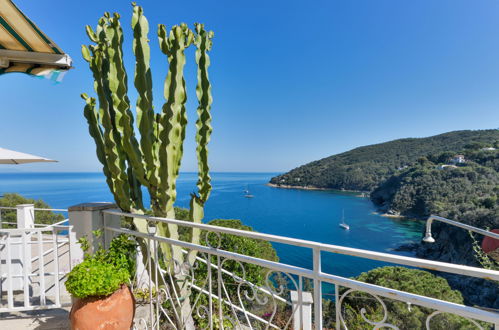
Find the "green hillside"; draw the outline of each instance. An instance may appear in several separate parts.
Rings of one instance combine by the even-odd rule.
[[[499,150],[465,152],[466,163],[455,166],[449,166],[442,168],[448,153],[444,153],[439,157],[422,158],[414,165],[395,174],[384,182],[371,193],[371,200],[385,211],[393,213],[417,217],[426,217],[432,214],[436,214],[483,228],[490,227],[497,225],[499,210],[499,202],[497,198],[499,191],[499,174],[496,169],[499,163]]]
[[[270,183],[277,185],[353,190],[364,191],[371,191],[380,184],[398,171],[415,163],[419,157],[445,152],[460,151],[472,145],[476,150],[476,146],[499,146],[499,129],[473,131],[467,130],[450,132],[426,138],[406,138],[378,144],[360,147],[347,152],[335,155],[304,165],[271,179]]]

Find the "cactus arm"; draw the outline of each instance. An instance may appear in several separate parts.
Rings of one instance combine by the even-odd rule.
[[[211,178],[209,174],[208,152],[207,146],[210,140],[212,131],[211,122],[211,113],[210,113],[212,101],[211,86],[208,75],[208,69],[210,62],[208,51],[211,51],[213,33],[204,30],[204,25],[200,24],[195,24],[196,30],[195,42],[196,47],[197,77],[198,81],[196,89],[196,93],[198,100],[198,106],[197,110],[198,118],[196,122],[196,138],[197,146],[196,150],[198,163],[198,179],[197,183],[198,191],[198,195],[192,193],[190,203],[190,220],[196,223],[200,223],[204,217],[204,204],[208,199],[212,188],[211,183]],[[196,228],[192,228],[192,243],[196,244],[200,244],[200,230]],[[191,264],[195,262],[196,252],[191,252],[187,258]]]
[[[176,199],[176,181],[178,177],[183,151],[183,144],[185,137],[185,129],[187,122],[185,104],[187,99],[184,76],[184,68],[186,61],[184,51],[193,42],[193,33],[184,23],[179,26],[173,26],[169,35],[167,36],[165,25],[159,25],[158,30],[158,34],[161,50],[168,56],[169,68],[164,88],[164,96],[166,100],[163,106],[158,129],[160,142],[166,147],[159,149],[159,159],[162,170],[159,174],[160,178],[160,186],[162,201],[165,205],[164,211],[167,217],[172,218],[176,217],[173,205]],[[166,234],[173,239],[178,239],[178,230],[177,225],[169,224],[166,229],[162,224],[159,229],[161,234]],[[180,250],[173,248],[173,259],[182,260],[183,256]]]
[[[175,177],[177,162],[177,156],[183,142],[182,135],[182,123],[186,112],[182,113],[182,105],[186,102],[185,84],[183,76],[183,72],[185,61],[182,30],[177,26],[173,26],[169,36],[164,25],[159,25],[158,30],[158,34],[161,50],[167,55],[169,67],[164,86],[164,96],[166,101],[162,108],[162,112],[159,119],[159,126],[158,131],[160,142],[163,146],[159,151],[159,158],[161,170],[159,174],[160,180],[160,188],[163,193],[160,200],[165,207],[162,213],[168,214],[174,203],[176,198],[175,185]]]
[[[134,132],[133,123],[133,115],[130,109],[130,102],[128,97],[127,76],[123,61],[123,53],[122,49],[123,41],[123,32],[119,20],[119,15],[114,13],[114,17],[109,18],[109,24],[105,26],[105,31],[107,43],[106,52],[106,57],[109,61],[109,70],[107,76],[107,80],[109,85],[110,97],[115,116],[114,121],[115,131],[121,143],[121,147],[125,154],[120,157],[126,158],[128,165],[132,167],[134,175],[132,181],[128,175],[130,188],[138,182],[147,186],[148,181],[145,178],[145,173],[142,162],[142,155]]]
[[[204,202],[195,194],[191,194],[189,213],[190,220],[197,223],[201,223],[201,222],[204,217]],[[197,228],[192,228],[191,243],[199,245],[200,243],[201,230]],[[192,266],[196,260],[197,251],[191,250],[188,255],[188,261]]]
[[[143,199],[140,181],[137,178],[137,176],[132,166],[129,166],[127,169],[128,181],[130,185],[130,193],[132,213],[135,212],[144,210]]]
[[[106,75],[109,70],[109,63],[105,55],[105,49],[107,42],[104,30],[108,20],[104,17],[99,20],[96,35],[99,39],[99,43],[95,46],[90,46],[90,51],[85,47],[81,48],[84,59],[88,61],[89,65],[94,77],[94,87],[98,96],[99,104],[99,113],[97,117],[99,119],[99,123],[103,128],[103,133],[104,151],[106,155],[107,165],[113,185],[113,193],[120,208],[128,212],[131,206],[128,179],[125,169],[126,165],[123,151],[120,144],[119,137],[115,129],[112,105],[108,98],[109,92],[109,84]]]
[[[138,93],[136,105],[138,127],[141,137],[140,144],[143,155],[144,164],[146,173],[145,175],[149,185],[143,184],[147,186],[152,194],[151,199],[156,199],[156,190],[150,187],[158,187],[157,167],[155,154],[156,142],[156,138],[155,131],[157,130],[153,105],[152,82],[152,77],[150,67],[150,52],[148,36],[149,28],[148,22],[143,13],[143,9],[133,3],[132,27],[134,35],[133,48],[136,60],[135,67],[134,85]]]
[[[158,133],[160,141],[164,147],[159,149],[159,159],[162,170],[159,174],[160,178],[160,187],[164,194],[162,198],[166,206],[164,213],[172,214],[171,210],[176,199],[176,180],[178,176],[183,149],[183,143],[185,136],[185,126],[187,122],[185,104],[187,99],[186,94],[184,75],[185,57],[184,51],[191,43],[189,36],[192,32],[184,25],[172,27],[170,34],[166,37],[166,28],[160,24],[158,31],[161,50],[168,56],[169,68],[164,88],[164,96],[166,100],[162,108],[162,112],[159,119],[159,124]]]
[[[166,202],[166,213],[171,214],[171,210],[176,199],[176,181],[178,177],[183,151],[183,144],[185,137],[185,130],[187,122],[185,104],[187,99],[184,76],[184,68],[186,61],[184,51],[192,43],[193,37],[192,31],[183,23],[179,26],[173,26],[170,34],[166,37],[166,28],[162,25],[159,26],[158,33],[161,50],[168,56],[169,68],[164,88],[164,96],[166,100],[163,106],[160,118],[159,137],[161,143],[167,148],[160,148],[159,153],[160,165],[164,169],[160,174],[160,186],[162,190],[166,192],[164,199]]]
[[[198,81],[196,89],[196,93],[199,104],[197,110],[198,118],[196,124],[197,131],[196,136],[197,148],[196,148],[198,163],[198,179],[197,186],[200,199],[204,202],[208,199],[212,188],[211,183],[211,178],[209,174],[208,153],[207,146],[210,140],[212,131],[211,120],[211,106],[212,102],[211,85],[208,74],[208,68],[210,64],[210,59],[208,53],[211,49],[212,45],[213,32],[208,32],[204,30],[204,24],[195,24],[197,33],[195,43],[197,48],[196,53],[196,61],[198,66],[197,73],[197,77]]]
[[[95,109],[95,98],[89,97],[85,94],[81,94],[81,97],[85,100],[86,104],[84,108],[84,115],[89,125],[89,132],[91,136],[94,140],[96,145],[96,151],[97,157],[103,166],[103,171],[105,175],[107,184],[115,199],[118,200],[118,196],[116,195],[112,178],[109,171],[107,162],[106,157],[102,131],[99,125],[98,113]]]

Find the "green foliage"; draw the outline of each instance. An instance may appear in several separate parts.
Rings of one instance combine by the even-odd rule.
[[[77,298],[83,298],[91,296],[106,296],[111,294],[117,290],[120,286],[129,282],[135,271],[136,248],[137,244],[134,239],[126,235],[122,234],[113,238],[110,244],[110,248],[106,250],[100,247],[93,255],[86,253],[83,262],[74,267],[68,275],[67,281],[65,282],[66,288],[71,295]],[[80,238],[79,242],[85,252],[88,251],[89,246],[87,238]],[[96,231],[94,235],[98,237],[101,233]]]
[[[449,286],[446,280],[427,271],[396,266],[388,266],[374,269],[370,271],[361,274],[354,279],[364,282],[378,285],[407,292],[426,296],[444,300],[457,303],[463,303],[462,295],[456,290],[452,290]]]
[[[16,193],[5,193],[0,199],[0,206],[5,207],[14,207],[21,204],[34,204],[34,208],[39,208],[50,209],[51,207],[46,203],[42,200],[38,200],[26,198]],[[64,216],[61,214],[57,214],[51,211],[35,211],[35,223],[40,224],[50,224],[58,222],[64,220]],[[3,210],[1,215],[3,221],[12,222],[16,222],[17,216],[16,210]]]
[[[394,211],[404,215],[416,217],[426,217],[432,214],[436,214],[465,222],[478,227],[491,227],[499,220],[499,205],[497,197],[499,191],[499,172],[494,168],[499,161],[499,151],[493,151],[483,155],[479,153],[467,153],[466,157],[467,161],[463,166],[440,168],[442,164],[437,162],[447,159],[446,154],[432,156],[428,162],[412,166],[392,176],[372,192],[371,197],[374,203],[381,205],[384,209]]]
[[[87,238],[85,237],[80,237],[77,242],[80,244],[81,249],[85,252],[85,256],[88,255],[88,252],[90,248],[90,244]]]
[[[410,166],[417,162],[419,158],[432,154],[462,150],[465,146],[474,142],[492,144],[499,140],[499,130],[466,131],[456,131],[425,138],[415,138],[401,139],[374,145],[365,146],[309,163],[279,176],[272,178],[270,182],[277,185],[308,186],[323,188],[365,191],[371,191],[382,182],[406,166]]]
[[[130,275],[130,278],[134,276],[136,268],[136,262],[137,244],[135,240],[129,236],[122,234],[117,236],[110,242],[110,246],[106,253],[105,260],[113,265],[117,268],[122,269],[126,269]]]
[[[220,241],[216,235],[210,234],[208,237],[208,243],[212,246],[216,247],[220,243],[220,249],[267,260],[274,261],[279,260],[276,252],[271,243],[267,241],[226,234],[220,234]],[[259,266],[247,263],[244,263],[245,269],[246,280],[256,285],[265,285],[266,270]],[[248,231],[254,231],[251,227],[243,224],[240,220],[224,219],[214,219],[207,224],[223,227]],[[234,273],[239,276],[243,275],[242,270],[235,261],[229,260],[224,263],[224,268],[229,271]],[[206,231],[202,231],[201,237],[206,237]],[[205,240],[200,243],[206,245]]]
[[[117,290],[122,285],[128,282],[131,276],[125,268],[116,268],[114,265],[106,263],[96,258],[87,258],[81,263],[74,267],[68,276],[66,283],[66,288],[71,295],[77,298],[83,298],[91,296],[106,296],[111,294]]]
[[[394,289],[456,303],[463,304],[463,298],[460,292],[456,290],[452,290],[445,279],[425,271],[400,267],[381,267],[362,274],[355,278],[360,281]],[[366,318],[373,321],[380,321],[383,316],[383,310],[381,304],[371,296],[365,293],[351,292],[345,299],[343,314],[348,327],[354,329],[361,329],[368,328],[369,324],[364,321],[360,315],[362,307],[366,309]],[[404,302],[383,298],[388,311],[387,323],[393,324],[401,329],[425,329],[426,318],[434,311],[429,309],[415,305],[409,305]],[[471,329],[475,327],[468,321],[452,314],[443,314],[432,318],[431,329]],[[347,289],[343,289],[339,292],[344,293]]]
[[[152,297],[153,300],[157,298],[159,292],[154,285],[150,291],[148,287],[140,288],[135,288],[133,293],[135,299],[137,303],[144,304],[150,303]]]
[[[222,322],[220,322],[219,312],[218,308],[218,304],[215,304],[212,315],[211,316],[213,324],[213,328],[211,328],[215,330],[224,329],[237,329],[237,323],[236,321],[234,325],[231,320],[227,318],[223,318]],[[201,317],[197,317],[197,314],[195,318],[196,319],[196,323],[199,329],[209,329],[210,327],[209,316]],[[232,311],[231,311],[229,306],[225,305],[221,308],[223,308],[223,316],[227,315],[231,315]],[[208,303],[207,299],[203,299],[203,304],[207,305]]]

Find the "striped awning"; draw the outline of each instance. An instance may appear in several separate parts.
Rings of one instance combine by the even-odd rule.
[[[47,36],[25,15],[19,9],[11,0],[0,0],[0,74],[15,72],[20,72],[40,76],[59,81],[62,76],[61,74],[71,68],[72,59],[66,54]]]

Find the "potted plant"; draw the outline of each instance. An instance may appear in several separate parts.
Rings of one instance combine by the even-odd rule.
[[[71,329],[78,330],[109,329],[128,329],[132,327],[135,311],[135,300],[128,285],[134,273],[135,265],[136,242],[132,239],[125,235],[120,235],[112,239],[109,250],[105,250],[101,246],[92,254],[87,253],[89,246],[87,238],[78,240],[85,252],[83,261],[72,269],[65,284],[67,291],[73,296],[73,303],[70,313]],[[100,231],[95,231],[95,235],[100,236]]]

